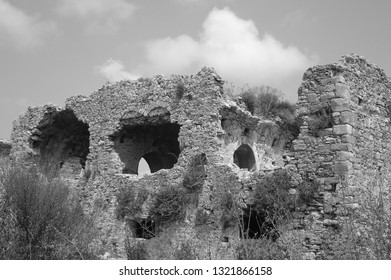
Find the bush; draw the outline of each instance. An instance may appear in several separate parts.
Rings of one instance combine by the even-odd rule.
[[[261,86],[257,87],[250,88],[242,92],[240,95],[247,108],[251,114],[256,115],[262,117],[269,118],[277,115],[283,111],[286,111],[290,113],[294,112],[294,108],[293,105],[286,101],[282,101],[280,97],[284,94],[280,90],[267,86]]]
[[[357,179],[355,192],[355,196],[360,203],[358,208],[352,206],[352,202],[349,198],[349,194],[344,193],[346,189],[346,183],[342,182],[343,199],[340,211],[344,215],[340,222],[340,228],[329,238],[325,239],[325,248],[328,258],[335,259],[363,259],[386,260],[391,259],[391,209],[390,211],[391,200],[389,188],[389,168],[382,174],[374,174],[374,172],[367,172]]]
[[[179,81],[176,86],[175,92],[176,96],[176,98],[179,102],[182,99],[186,90],[184,83],[181,81]]]
[[[303,122],[302,118],[296,116],[295,111],[295,105],[285,100],[281,100],[282,92],[271,87],[265,86],[261,86],[259,87],[249,88],[241,93],[242,100],[245,104],[250,113],[257,116],[266,118],[279,117],[278,123],[283,134],[291,141],[297,138],[300,132],[300,128]]]
[[[227,228],[235,226],[237,223],[239,218],[238,214],[238,210],[240,209],[236,201],[235,196],[232,192],[231,190],[227,189],[221,193],[220,194],[220,199],[219,204],[222,209],[221,220],[222,225],[223,229],[227,229]]]
[[[334,123],[334,120],[333,120],[331,108],[323,108],[318,111],[314,113],[312,113],[309,117],[308,124],[309,134],[313,136],[317,137],[321,136],[321,133],[324,129],[333,127]]]
[[[183,183],[183,187],[191,192],[199,192],[202,188],[204,184],[206,176],[205,171],[206,158],[205,154],[195,155],[191,162],[185,175],[184,176]]]
[[[270,174],[259,180],[256,185],[254,191],[254,202],[253,206],[255,211],[262,217],[268,220],[276,222],[283,220],[289,216],[295,205],[294,199],[289,192],[291,188],[291,176],[284,170],[277,170]]]
[[[188,239],[180,244],[180,247],[175,250],[174,253],[174,259],[177,260],[192,260],[196,259],[196,255],[192,246],[191,242]]]
[[[183,189],[173,186],[163,186],[162,188],[155,196],[154,202],[150,210],[150,212],[153,216],[155,220],[162,222],[171,222],[176,221],[182,218],[184,213],[186,202],[186,197],[184,193]]]
[[[201,226],[199,225],[204,225],[208,222],[210,214],[209,214],[203,209],[197,209],[195,219],[195,225]]]
[[[137,194],[135,190],[133,185],[129,184],[131,185],[124,186],[120,188],[117,194],[117,198],[116,215],[117,219],[122,220],[127,216],[133,216],[140,212],[142,206],[147,199],[149,194],[146,189],[140,189]]]
[[[12,166],[2,175],[0,183],[3,187],[3,201],[0,208],[1,237],[0,242],[0,259],[76,259],[95,258],[90,249],[90,245],[95,236],[92,218],[85,216],[79,203],[71,199],[68,186],[58,179],[49,179],[35,170]]]
[[[149,259],[149,255],[147,249],[147,248],[144,242],[140,242],[134,243],[132,246],[129,241],[130,240],[126,240],[125,245],[125,249],[128,261],[129,260],[147,260]]]
[[[240,260],[282,260],[290,258],[287,248],[277,243],[265,238],[260,239],[246,239],[242,240],[236,248],[237,259]]]
[[[299,193],[299,203],[307,204],[313,201],[320,187],[320,183],[316,180],[310,179],[311,178],[306,178],[303,182],[298,185],[297,190]]]

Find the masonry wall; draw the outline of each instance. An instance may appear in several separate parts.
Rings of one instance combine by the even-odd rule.
[[[148,218],[153,197],[165,186],[181,188],[191,160],[196,156],[202,155],[206,158],[205,171],[206,178],[201,192],[197,194],[196,203],[188,204],[183,221],[161,227],[164,232],[170,232],[170,238],[178,247],[182,241],[190,240],[195,246],[198,255],[202,258],[235,258],[235,249],[240,240],[238,226],[223,227],[221,223],[222,210],[219,197],[230,187],[237,195],[237,202],[245,207],[250,193],[245,187],[251,181],[254,174],[260,170],[283,167],[281,153],[284,140],[280,137],[279,126],[273,121],[260,119],[251,115],[243,106],[227,99],[224,95],[221,78],[210,68],[204,68],[194,76],[174,76],[167,78],[162,76],[134,81],[126,81],[106,85],[89,96],[77,96],[67,99],[65,108],[49,105],[31,108],[15,122],[12,134],[12,155],[17,158],[23,158],[25,163],[47,166],[56,170],[62,178],[68,180],[87,212],[97,216],[100,235],[95,244],[99,254],[115,258],[124,258],[125,238],[130,237],[137,242],[141,242],[135,236],[134,221]],[[136,193],[147,191],[149,196],[135,217],[126,217],[125,221],[118,220],[115,213],[117,192],[122,188],[130,185],[134,186]],[[149,163],[152,175],[138,176],[137,164],[142,157]],[[202,225],[197,224],[196,217],[201,212],[208,220]]]
[[[285,166],[299,176],[298,181],[310,177],[315,178],[321,182],[323,186],[319,193],[318,201],[306,209],[306,227],[312,229],[307,232],[308,248],[316,254],[312,257],[324,258],[322,240],[329,237],[332,231],[341,226],[342,208],[346,207],[359,208],[360,199],[357,195],[356,183],[368,176],[376,176],[389,161],[390,139],[390,127],[389,110],[391,87],[390,79],[383,70],[374,65],[367,62],[364,58],[357,55],[343,56],[339,63],[322,66],[316,66],[306,71],[299,92],[298,113],[304,120],[299,137],[293,143],[293,151],[287,154],[294,159]]]
[[[30,108],[15,122],[11,138],[12,146],[11,155],[27,164],[53,169],[63,178],[67,180],[82,203],[86,212],[98,216],[97,227],[101,233],[94,244],[98,255],[114,258],[125,258],[124,246],[127,236],[134,242],[143,242],[155,247],[162,236],[146,240],[137,238],[137,220],[149,219],[154,196],[164,187],[182,188],[189,165],[196,155],[205,157],[204,171],[206,176],[201,190],[187,206],[183,219],[172,224],[159,226],[159,234],[170,236],[174,247],[189,239],[194,244],[200,258],[210,259],[235,258],[235,249],[240,241],[239,226],[224,226],[221,221],[222,214],[221,197],[228,191],[235,194],[236,203],[244,209],[251,204],[252,187],[260,176],[282,167],[292,172],[294,187],[304,180],[318,180],[322,185],[311,202],[300,206],[294,214],[296,218],[282,239],[287,240],[292,237],[303,250],[303,258],[326,258],[324,243],[341,225],[344,207],[359,208],[360,198],[356,196],[355,184],[365,173],[380,174],[389,162],[390,138],[390,105],[391,83],[385,72],[356,54],[342,57],[338,63],[310,68],[304,73],[303,82],[298,91],[299,97],[297,114],[303,121],[298,136],[287,149],[285,135],[275,120],[264,120],[250,114],[242,104],[230,100],[224,95],[221,78],[210,68],[204,68],[194,76],[157,77],[107,84],[89,96],[75,96],[67,99],[65,108],[49,105]],[[137,194],[147,191],[148,195],[138,212],[122,221],[116,218],[117,196],[119,189],[132,185]],[[141,157],[148,161],[152,174],[139,176],[137,168]],[[196,217],[201,213],[205,218],[205,223],[200,224]],[[292,195],[297,195],[297,189],[292,188]]]

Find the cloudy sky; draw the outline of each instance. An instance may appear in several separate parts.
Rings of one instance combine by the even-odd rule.
[[[194,74],[204,66],[213,66],[224,79],[236,84],[271,85],[284,91],[288,100],[295,101],[302,75],[307,68],[317,64],[335,63],[342,55],[354,52],[364,56],[370,61],[377,64],[391,74],[391,1],[387,0],[284,0],[75,0],[0,0],[0,138],[9,139],[13,120],[29,106],[50,103],[62,105],[67,97],[78,94],[88,95],[108,81],[149,77],[158,74]]]

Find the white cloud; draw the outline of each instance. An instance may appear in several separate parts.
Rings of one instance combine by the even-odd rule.
[[[135,67],[136,72],[146,75],[180,73],[191,74],[197,72],[204,66],[212,66],[223,78],[237,83],[262,84],[270,85],[287,91],[292,83],[296,83],[308,67],[316,63],[316,58],[305,54],[296,47],[292,46],[285,46],[271,35],[266,33],[260,36],[258,29],[251,20],[244,20],[238,17],[230,10],[226,8],[212,10],[203,24],[203,29],[198,39],[194,39],[188,35],[182,35],[174,38],[168,37],[149,41],[145,46],[145,62]],[[292,92],[290,99],[295,98],[296,92]]]
[[[114,28],[117,26],[118,22],[129,19],[132,15],[135,9],[134,5],[126,0],[60,0],[57,7],[57,11],[64,16],[70,17],[74,16],[88,20],[89,23],[94,26],[102,26]]]
[[[14,43],[17,47],[22,49],[35,47],[42,44],[45,36],[56,29],[55,23],[41,20],[36,16],[30,16],[20,9],[14,6],[5,0],[0,0],[0,36]]]
[[[105,77],[111,82],[115,82],[127,79],[133,80],[139,78],[139,76],[137,75],[131,74],[125,70],[125,68],[122,62],[118,60],[110,59],[109,59],[102,65],[97,68],[98,72]]]

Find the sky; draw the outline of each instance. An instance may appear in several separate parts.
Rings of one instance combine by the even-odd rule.
[[[245,84],[249,86],[268,85],[283,90],[286,99],[293,102],[297,100],[297,90],[306,69],[315,65],[337,62],[341,56],[352,53],[360,54],[391,74],[391,0],[285,0],[65,0],[0,0],[0,139],[9,139],[13,121],[30,106],[52,103],[63,106],[66,98],[75,95],[89,95],[107,82],[113,82],[124,79],[134,79],[162,74],[168,76],[172,74],[195,74],[204,66],[212,66],[224,80],[239,87]]]

